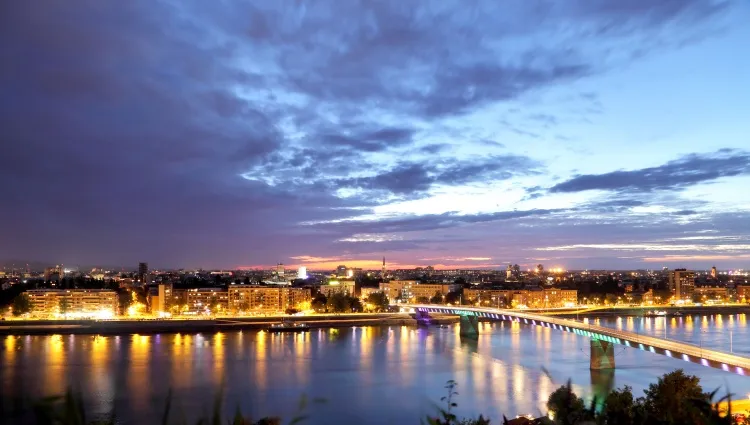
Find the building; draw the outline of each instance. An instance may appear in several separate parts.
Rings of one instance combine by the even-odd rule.
[[[646,305],[653,305],[654,303],[654,294],[652,289],[649,289],[649,290],[643,293],[641,297],[641,302]]]
[[[171,313],[171,308],[173,304],[173,292],[171,284],[159,284],[156,290],[156,295],[150,295],[150,309],[153,314],[160,315]]]
[[[297,279],[301,279],[303,280],[308,278],[307,272],[307,268],[304,266],[302,266],[298,268]]]
[[[280,263],[278,263],[275,270],[276,274],[279,278],[284,278],[285,276],[285,268],[284,264]]]
[[[739,302],[750,302],[750,285],[737,285],[736,288],[736,295]]]
[[[364,287],[360,289],[360,298],[365,299],[367,299],[371,294],[382,292],[381,288],[375,287]]]
[[[218,314],[226,312],[228,308],[228,292],[220,288],[197,288],[186,290],[187,300],[187,305],[186,309],[189,314]]]
[[[63,315],[67,317],[94,317],[105,318],[112,317],[117,313],[118,300],[116,291],[97,289],[71,289],[67,290],[53,289],[33,289],[26,292],[32,307],[32,314],[40,316],[50,316]]]
[[[713,279],[717,279],[718,275],[717,269],[714,265],[711,269],[711,270],[710,274]]]
[[[514,291],[510,290],[492,289],[464,289],[464,299],[466,303],[473,305],[500,308],[511,307],[512,296]]]
[[[319,292],[327,298],[336,293],[343,293],[347,295],[354,296],[356,295],[356,283],[354,280],[346,279],[342,279],[340,280],[330,280],[327,285],[321,285],[319,288]]]
[[[138,264],[137,280],[141,283],[146,283],[147,278],[149,270],[148,267],[148,263],[144,262],[142,262]]]
[[[384,282],[380,284],[380,289],[387,295],[390,300],[395,300],[399,299],[405,302],[416,302],[418,299],[431,298],[437,294],[444,296],[451,292],[458,291],[462,285],[454,284],[424,284],[417,281],[410,281],[395,280],[388,282]]]
[[[55,265],[57,266],[45,268],[44,275],[44,281],[55,281],[59,282],[64,276],[64,270],[61,265]]]
[[[282,312],[289,308],[302,309],[310,308],[306,304],[310,302],[311,298],[311,291],[306,288],[300,288],[265,286],[236,285],[230,287],[228,291],[229,298],[229,311],[235,314],[240,314],[256,312],[259,313],[273,313]]]
[[[694,289],[694,295],[699,295],[702,302],[711,300],[714,301],[726,301],[728,298],[728,288],[724,286],[696,286]]]
[[[695,286],[695,274],[693,271],[689,271],[685,269],[676,269],[668,272],[668,282],[669,288],[673,295],[675,301],[683,300],[691,300]]]

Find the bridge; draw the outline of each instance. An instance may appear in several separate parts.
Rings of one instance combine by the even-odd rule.
[[[568,319],[562,319],[543,315],[512,310],[476,307],[411,304],[399,306],[414,310],[418,321],[433,313],[460,315],[460,335],[474,339],[478,337],[478,320],[501,321],[510,321],[535,326],[539,326],[572,333],[590,338],[590,366],[591,370],[611,369],[615,367],[614,345],[620,345],[670,357],[680,360],[715,368],[745,376],[750,374],[750,358],[735,355],[690,344],[594,325]]]

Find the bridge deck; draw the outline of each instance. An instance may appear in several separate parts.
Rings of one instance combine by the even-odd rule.
[[[476,307],[457,307],[433,305],[402,305],[402,307],[421,309],[425,311],[464,315],[472,315],[497,320],[509,320],[571,332],[594,339],[600,339],[642,350],[664,355],[678,359],[717,368],[742,375],[750,374],[750,358],[701,347],[691,344],[625,331],[589,324],[569,319],[563,319],[543,315],[510,310]]]

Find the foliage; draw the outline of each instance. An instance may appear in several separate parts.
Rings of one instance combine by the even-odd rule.
[[[439,291],[437,291],[429,300],[430,303],[433,304],[442,304],[444,300],[444,298],[441,292]]]
[[[389,300],[387,296],[384,292],[375,292],[368,295],[366,302],[371,305],[372,309],[377,312],[382,312],[387,310],[389,305]]]
[[[12,314],[15,316],[19,316],[31,312],[32,306],[30,301],[27,295],[22,293],[15,297],[13,301],[12,308]]]
[[[685,374],[681,368],[659,378],[656,384],[650,384],[645,393],[644,406],[647,417],[651,420],[655,420],[663,424],[675,424],[698,423],[699,414],[694,407],[694,403],[704,403],[710,401],[709,394],[704,394],[698,377]]]
[[[327,303],[327,299],[324,294],[319,293],[314,296],[311,302],[311,308],[315,311],[319,313],[327,311],[326,310]]]
[[[419,296],[421,297],[416,297],[416,303],[421,304],[426,304],[430,302],[430,300],[428,297],[424,296]]]
[[[611,391],[606,397],[599,417],[600,421],[608,425],[633,425],[641,422],[644,416],[641,402],[636,400],[633,395],[631,387],[625,386],[624,388]],[[636,422],[637,418],[640,421]]]
[[[119,290],[117,294],[118,299],[118,303],[120,311],[120,314],[126,314],[130,306],[133,302],[133,298],[129,290]]]
[[[687,375],[680,369],[661,377],[644,392],[645,396],[636,399],[630,387],[614,390],[605,397],[600,411],[594,410],[595,400],[587,407],[582,399],[573,392],[570,381],[553,392],[549,397],[547,405],[556,424],[581,425],[585,424],[616,425],[671,425],[676,424],[725,425],[734,424],[730,410],[729,415],[720,415],[717,402],[730,400],[729,396],[715,400],[718,391],[704,393],[697,377]],[[86,411],[82,396],[69,390],[63,396],[45,398],[34,404],[32,410],[35,420],[22,422],[43,425],[115,425],[114,411],[98,420],[92,420]],[[432,425],[490,425],[490,420],[483,417],[459,419],[455,412],[457,406],[458,386],[456,381],[450,380],[445,385],[446,395],[440,399],[444,406],[437,409],[437,414],[426,418],[423,424]],[[223,392],[219,391],[214,400],[212,412],[209,417],[200,417],[190,423],[202,424],[255,425],[281,425],[281,419],[277,417],[268,417],[255,421],[242,413],[239,408],[231,418],[224,418],[222,410]],[[189,423],[184,420],[175,422],[171,392],[167,395],[160,423],[164,425]],[[303,396],[290,424],[297,424],[308,419],[306,409],[310,403],[322,403],[320,399],[309,400]],[[539,418],[528,423],[540,424],[547,420]],[[516,422],[505,419],[505,423]],[[338,423],[334,418],[330,423]]]
[[[445,403],[447,407],[438,409],[439,411],[439,415],[435,417],[427,417],[427,425],[489,425],[490,423],[489,419],[485,419],[481,414],[477,419],[466,418],[459,420],[453,412],[453,410],[457,405],[453,398],[459,394],[456,390],[458,385],[456,381],[452,380],[448,380],[444,388],[447,390],[447,395],[441,398],[441,401]]]
[[[554,415],[556,422],[562,425],[572,425],[580,422],[592,415],[587,410],[582,399],[577,396],[572,390],[572,386],[569,380],[566,385],[562,386],[553,392],[549,397],[547,403],[547,407]]]
[[[70,308],[69,300],[65,298],[61,298],[59,301],[59,313],[63,315],[67,314]]]
[[[337,292],[330,295],[326,302],[326,311],[333,313],[340,313],[363,312],[363,307],[361,301],[357,298],[344,293]]]
[[[290,307],[285,310],[285,314],[289,315],[293,315],[299,313],[299,310],[295,308]]]
[[[458,291],[456,291],[448,292],[445,296],[444,300],[446,304],[455,304],[460,303],[463,291],[462,289]]]

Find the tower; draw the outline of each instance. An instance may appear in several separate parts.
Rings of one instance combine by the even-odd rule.
[[[145,283],[146,278],[148,274],[148,263],[144,262],[140,262],[138,266],[138,279],[142,284]]]
[[[383,258],[382,265],[382,269],[381,274],[383,278],[386,276],[386,261],[384,256]]]

